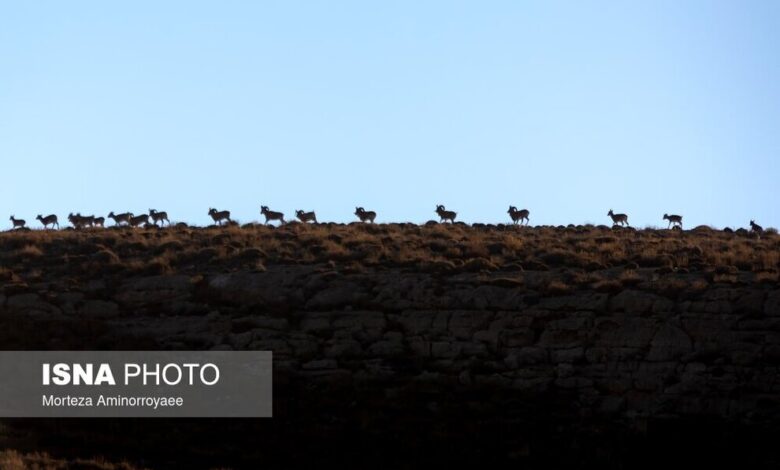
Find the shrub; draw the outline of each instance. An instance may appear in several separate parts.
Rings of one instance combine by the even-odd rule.
[[[552,280],[544,287],[544,292],[549,295],[564,295],[570,293],[572,289],[569,285],[559,280]]]
[[[617,293],[623,290],[623,285],[620,281],[612,279],[613,280],[604,280],[596,282],[592,285],[592,289],[598,292],[603,293]]]
[[[472,258],[465,263],[462,267],[462,270],[470,272],[489,271],[493,271],[498,269],[496,265],[484,258]]]

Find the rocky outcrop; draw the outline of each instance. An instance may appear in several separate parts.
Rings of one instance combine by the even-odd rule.
[[[780,238],[769,229],[759,238],[745,231],[624,229],[603,226],[531,227],[431,223],[427,224],[286,224],[282,226],[125,228],[0,233],[0,341],[5,349],[92,349],[271,350],[274,354],[274,416],[273,420],[3,420],[3,445],[17,446],[23,436],[40,438],[24,452],[51,451],[54,456],[92,457],[98,448],[112,461],[130,460],[142,468],[294,468],[333,463],[345,468],[493,467],[554,468],[662,468],[667,466],[773,468],[780,459],[774,437],[780,430],[778,368],[780,364],[780,296],[777,256]]]
[[[14,294],[5,300],[1,314],[61,321],[83,318],[103,323],[106,335],[150,338],[160,348],[237,349],[273,350],[277,377],[284,382],[297,377],[339,382],[347,375],[354,387],[407,386],[420,382],[446,390],[456,383],[465,390],[565,394],[590,414],[615,414],[630,418],[717,413],[739,419],[772,413],[773,407],[753,408],[747,403],[780,403],[775,377],[780,356],[780,293],[774,285],[713,285],[707,290],[668,297],[642,285],[613,294],[584,290],[553,296],[530,288],[517,275],[512,282],[484,273],[445,275],[383,271],[346,274],[325,266],[271,266],[264,272],[239,272],[193,277],[183,275],[138,277],[94,291],[74,291],[46,297],[34,293]],[[523,273],[526,281],[540,273]]]
[[[123,279],[87,279],[69,288],[29,289],[0,296],[0,315],[9,347],[68,348],[270,350],[274,352],[275,423],[297,422],[296,434],[305,438],[328,439],[341,434],[405,436],[417,426],[432,433],[432,440],[467,439],[476,428],[463,423],[478,422],[492,433],[490,448],[509,460],[523,460],[546,446],[534,440],[540,426],[565,424],[570,433],[598,433],[608,425],[641,434],[653,420],[720,420],[745,425],[780,423],[780,383],[776,379],[780,358],[780,289],[772,283],[710,283],[707,288],[658,289],[653,271],[639,271],[640,280],[617,292],[575,287],[553,291],[544,287],[563,274],[552,270],[511,272],[423,272],[394,269],[349,271],[329,265],[268,265],[264,271],[217,272],[194,275],[137,276]],[[679,274],[678,281],[697,286],[698,274]],[[259,432],[271,443],[278,429],[271,427]],[[30,336],[11,335],[25,325]],[[35,332],[47,331],[45,339],[34,341]]]

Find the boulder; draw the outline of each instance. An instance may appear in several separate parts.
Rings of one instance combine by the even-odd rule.
[[[120,303],[132,307],[138,307],[146,305],[152,305],[164,302],[180,300],[184,300],[190,297],[193,291],[193,285],[189,276],[183,275],[175,275],[169,276],[163,275],[140,278],[128,281],[122,284],[119,288],[115,298]]]
[[[621,292],[612,298],[609,303],[611,311],[621,311],[634,314],[644,314],[648,313],[652,310],[655,303],[662,298],[657,295],[636,290],[630,289]]]
[[[61,309],[43,300],[40,295],[33,293],[24,293],[10,296],[7,301],[6,308],[9,312],[29,316],[46,318],[47,317],[58,317],[62,315]]]
[[[113,318],[119,316],[119,306],[114,302],[99,300],[88,300],[78,309],[78,313],[82,316],[90,318]]]
[[[660,327],[652,339],[650,350],[647,355],[648,361],[666,361],[675,360],[692,351],[692,342],[690,337],[681,328],[667,323]]]

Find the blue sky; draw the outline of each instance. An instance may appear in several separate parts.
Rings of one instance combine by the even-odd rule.
[[[260,219],[260,203],[292,215],[295,209],[316,210],[320,220],[351,221],[356,204],[379,212],[378,221],[424,221],[435,218],[435,204],[444,204],[466,222],[504,222],[509,203],[531,211],[531,224],[608,223],[607,211],[626,212],[633,225],[663,225],[663,212],[683,214],[686,225],[747,226],[750,217],[766,226],[780,226],[777,189],[780,178],[780,2],[770,1],[537,1],[258,1],[6,2],[0,6],[0,157],[4,175],[0,189],[0,211],[33,221],[35,215],[121,211],[167,210],[173,220],[205,225],[209,206],[230,210],[242,222]]]

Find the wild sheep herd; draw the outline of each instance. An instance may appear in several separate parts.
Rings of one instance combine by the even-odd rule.
[[[171,224],[167,212],[149,209],[148,213],[136,215],[131,212],[116,214],[112,211],[106,216],[113,220],[115,226],[143,227],[152,226],[162,226]],[[105,218],[92,215],[87,216],[70,213],[67,218],[69,223],[76,229],[105,226]],[[510,205],[507,211],[514,225],[528,225],[530,212],[526,209],[519,210],[514,206]],[[265,225],[277,221],[280,225],[287,223],[282,212],[270,210],[268,206],[263,205],[259,211],[265,218]],[[233,223],[230,211],[209,208],[208,213],[216,225],[220,225]],[[457,212],[446,209],[444,205],[438,204],[435,210],[442,223],[449,222],[454,223],[457,216]],[[354,214],[361,222],[374,223],[377,215],[375,211],[367,211],[362,207],[356,207]],[[52,214],[45,217],[37,215],[36,220],[40,221],[44,229],[55,228],[60,228],[57,215]],[[312,211],[297,210],[294,215],[302,223],[318,223],[316,213]],[[607,214],[612,220],[614,226],[630,226],[628,222],[628,215],[623,213],[614,213],[611,208]],[[682,216],[664,213],[662,220],[668,221],[668,229],[674,228],[683,229]],[[12,229],[21,229],[26,228],[26,221],[11,215]],[[750,220],[750,230],[760,235],[765,230],[753,220]]]

